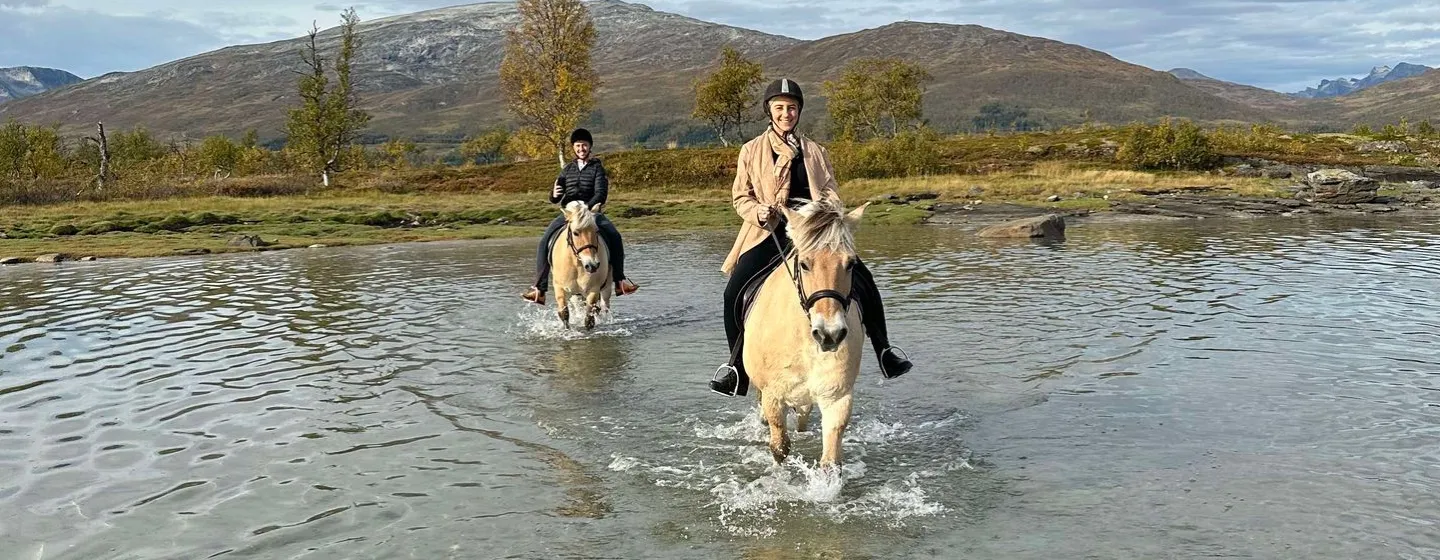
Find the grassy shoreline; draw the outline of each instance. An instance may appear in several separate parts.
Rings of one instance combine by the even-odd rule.
[[[535,161],[481,166],[359,170],[341,174],[332,188],[318,189],[312,176],[258,175],[229,179],[133,177],[103,191],[86,188],[83,181],[15,183],[0,190],[10,203],[0,207],[0,256],[31,260],[43,254],[106,258],[251,251],[258,248],[228,244],[232,237],[255,234],[268,243],[258,251],[303,247],[537,236],[558,210],[546,200],[545,186],[554,179],[554,162]],[[1304,165],[1330,167],[1403,166],[1426,169],[1440,161],[1440,138],[1413,138],[1371,146],[1370,138],[1348,135],[1290,135],[1258,128],[1247,132],[1217,132],[1210,137],[1224,161],[1209,171],[1144,172],[1128,170],[1117,159],[1119,131],[1106,129],[996,136],[975,135],[945,138],[933,144],[940,163],[925,175],[898,178],[841,180],[840,192],[848,206],[878,200],[867,214],[867,225],[925,223],[933,203],[956,203],[968,207],[1006,203],[1059,212],[1108,212],[1153,203],[1153,192],[1183,192],[1219,204],[1236,198],[1289,199],[1300,177],[1264,179],[1250,165]],[[700,148],[677,150],[639,150],[602,155],[613,186],[607,213],[623,231],[712,229],[732,230],[740,224],[729,203],[735,163],[733,149]],[[855,177],[914,175],[914,170],[872,168],[849,162]],[[862,156],[864,151],[834,149],[837,158]]]
[[[435,192],[389,193],[370,188],[350,188],[316,194],[261,197],[208,197],[73,203],[0,209],[0,230],[9,237],[0,241],[0,256],[32,260],[39,255],[59,253],[73,259],[91,255],[98,258],[137,257],[301,248],[318,244],[332,246],[536,236],[557,210],[545,200],[545,193]],[[1148,173],[1097,168],[1081,163],[1041,163],[1021,171],[1005,171],[982,175],[947,175],[893,179],[859,179],[845,182],[839,190],[849,206],[875,200],[865,222],[872,226],[920,224],[931,215],[930,204],[938,202],[1009,203],[1062,212],[1081,210],[1105,212],[1115,203],[1143,199],[1136,189],[1207,187],[1212,196],[1277,196],[1282,192],[1275,181],[1253,178],[1222,178],[1202,173]],[[729,201],[728,184],[681,190],[670,188],[630,189],[617,185],[606,211],[624,232],[691,229],[730,230],[740,225]],[[256,234],[269,245],[260,248],[228,245],[231,237]],[[903,199],[920,194],[925,200],[911,204]]]

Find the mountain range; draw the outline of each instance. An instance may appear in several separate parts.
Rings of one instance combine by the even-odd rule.
[[[1381,84],[1420,75],[1432,69],[1431,67],[1401,62],[1394,67],[1386,66],[1375,66],[1368,75],[1362,78],[1339,78],[1332,80],[1322,80],[1318,86],[1291,94],[1303,98],[1321,98],[1343,96]]]
[[[998,103],[1026,113],[1029,120],[1057,126],[1088,121],[1119,123],[1171,115],[1210,123],[1271,121],[1302,128],[1347,129],[1351,124],[1408,115],[1415,122],[1440,109],[1440,89],[1423,86],[1440,82],[1437,71],[1414,75],[1413,65],[1402,64],[1341,97],[1305,98],[1214,79],[1183,69],[1163,72],[1119,60],[1109,54],[1077,45],[973,25],[904,22],[813,40],[800,40],[671,14],[620,0],[586,1],[598,32],[593,61],[602,81],[595,111],[585,124],[594,130],[600,147],[705,140],[709,130],[692,118],[693,82],[714,67],[723,46],[732,46],[764,66],[767,80],[786,75],[803,85],[809,118],[824,121],[823,80],[837,78],[846,63],[860,56],[899,56],[924,65],[933,77],[925,99],[925,115],[933,127],[948,131],[968,128],[982,106]],[[515,3],[496,2],[437,9],[363,22],[357,30],[362,43],[353,65],[361,106],[373,115],[365,141],[404,137],[423,142],[449,144],[489,128],[513,124],[496,85],[506,30],[520,21]],[[0,104],[0,121],[10,117],[60,125],[65,134],[86,131],[101,119],[114,129],[141,125],[161,135],[196,138],[216,133],[238,135],[252,128],[268,139],[281,138],[286,112],[297,103],[295,87],[302,38],[262,44],[233,46],[134,72],[108,74],[51,91]],[[331,28],[318,35],[322,52],[334,53],[340,32]],[[810,121],[813,131],[825,123]]]
[[[83,81],[80,77],[65,71],[48,68],[22,66],[9,68],[0,68],[0,103],[31,96],[53,89]]]

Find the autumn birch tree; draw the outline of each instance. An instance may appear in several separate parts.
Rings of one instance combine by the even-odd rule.
[[[600,82],[591,65],[591,53],[597,35],[587,8],[578,0],[519,0],[520,24],[507,31],[507,40],[500,70],[500,86],[511,112],[517,116],[523,133],[538,137],[555,149],[562,167],[569,133],[592,109],[594,92]]]
[[[841,139],[852,140],[868,137],[895,137],[903,126],[922,119],[925,84],[933,78],[924,68],[897,58],[880,58],[868,57],[855,60],[846,66],[839,80],[824,82],[823,87],[827,97],[827,109],[831,120],[832,134]]]
[[[313,26],[300,53],[305,69],[297,83],[301,105],[290,111],[287,127],[288,145],[299,157],[300,163],[306,168],[320,173],[323,185],[329,187],[332,175],[343,170],[346,157],[359,132],[370,121],[370,115],[358,109],[358,100],[353,90],[351,61],[361,42],[355,31],[360,20],[352,7],[342,15],[340,48],[335,60],[335,79],[333,87],[317,46],[318,27]]]
[[[729,129],[735,129],[737,136],[742,135],[742,126],[761,117],[757,111],[759,88],[763,81],[763,70],[760,64],[747,59],[737,50],[728,46],[722,50],[720,65],[716,70],[695,84],[696,101],[693,117],[708,122],[715,131],[724,145],[729,146],[726,134]]]

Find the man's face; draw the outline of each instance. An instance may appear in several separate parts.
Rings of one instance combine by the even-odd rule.
[[[577,159],[584,160],[588,159],[591,149],[590,143],[582,141],[574,142],[572,146]]]

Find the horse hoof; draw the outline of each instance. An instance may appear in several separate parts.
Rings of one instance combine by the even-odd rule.
[[[586,330],[591,330],[595,327],[596,321],[594,317],[588,317],[585,322],[584,326]]]

